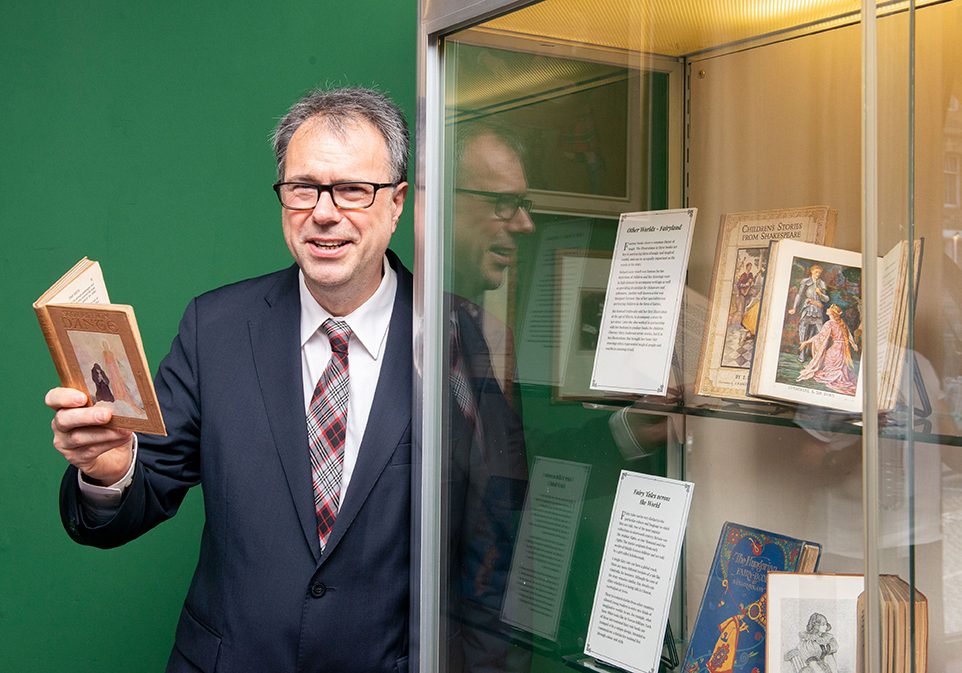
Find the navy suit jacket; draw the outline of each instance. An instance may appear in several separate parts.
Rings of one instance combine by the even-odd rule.
[[[188,488],[202,482],[206,517],[198,563],[177,628],[168,671],[320,671],[369,673],[407,671],[410,547],[412,340],[412,276],[389,251],[389,261],[398,274],[398,286],[379,380],[355,470],[325,552],[321,554],[316,528],[302,388],[297,267],[223,287],[191,301],[170,352],[160,366],[155,382],[169,437],[141,436],[133,483],[125,492],[119,512],[105,525],[88,525],[80,508],[76,469],[69,468],[61,485],[61,513],[66,530],[76,541],[105,548],[123,544],[175,514]]]

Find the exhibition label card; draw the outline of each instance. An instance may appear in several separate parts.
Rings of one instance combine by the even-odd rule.
[[[665,395],[668,385],[696,212],[694,208],[622,214],[619,223],[591,382],[591,389],[602,391]]]
[[[672,592],[676,576],[693,487],[692,483],[622,470],[613,507],[586,640],[585,654],[633,673],[658,673]]]
[[[537,457],[531,469],[529,483],[500,618],[507,623],[550,640],[556,640],[564,596],[585,493],[591,468],[588,464],[562,460]]]

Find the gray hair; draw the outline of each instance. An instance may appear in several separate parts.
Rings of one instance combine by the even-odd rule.
[[[454,165],[457,172],[463,171],[468,146],[477,138],[488,135],[494,136],[510,149],[518,158],[524,167],[526,150],[520,136],[511,128],[500,123],[487,120],[487,121],[459,123],[454,132]]]
[[[409,133],[407,123],[399,107],[384,93],[368,88],[351,87],[326,90],[318,89],[312,90],[299,99],[279,122],[272,136],[272,143],[277,163],[279,179],[284,180],[285,162],[289,142],[296,131],[306,121],[317,118],[323,119],[334,134],[343,135],[349,125],[362,120],[368,122],[380,132],[388,149],[392,181],[402,182],[407,180]]]

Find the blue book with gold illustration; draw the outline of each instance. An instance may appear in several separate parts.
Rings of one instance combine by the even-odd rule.
[[[766,598],[767,573],[771,571],[812,572],[816,569],[821,548],[818,544],[732,523],[727,521],[723,526],[700,608],[697,615],[681,673],[765,673]]]

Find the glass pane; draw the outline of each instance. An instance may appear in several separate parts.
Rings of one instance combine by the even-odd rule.
[[[629,458],[638,469],[664,475],[667,443],[679,441],[667,417],[620,413],[623,437],[613,433],[613,408],[598,408],[588,384],[619,212],[668,206],[667,152],[668,72],[642,68],[589,48],[532,51],[527,40],[489,42],[474,30],[449,38],[445,45],[446,115],[447,356],[450,369],[445,452],[448,476],[444,515],[448,564],[444,670],[547,671],[564,669],[562,656],[582,651],[616,479]]]
[[[828,251],[769,258],[790,247],[768,241],[801,238],[848,253],[862,253],[864,114],[862,97],[863,47],[860,2],[836,0],[752,3],[547,0],[445,37],[443,172],[445,403],[442,447],[442,671],[527,671],[598,670],[584,651],[621,471],[691,481],[694,488],[681,568],[667,611],[678,670],[758,671],[771,670],[805,670],[804,651],[817,645],[823,670],[856,670],[859,647],[856,596],[828,598],[808,588],[766,603],[765,570],[800,567],[799,556],[773,561],[772,552],[806,541],[820,547],[819,573],[864,575],[866,558],[863,468],[870,467],[879,531],[868,547],[883,573],[897,576],[926,595],[930,670],[950,671],[962,622],[952,533],[960,485],[953,456],[962,442],[962,385],[959,306],[962,223],[960,212],[960,1],[929,3],[917,10],[886,2],[878,20],[877,190],[876,255],[922,235],[926,237],[922,293],[893,314],[906,336],[870,363],[863,360],[864,345],[879,336],[864,328],[862,261]],[[666,395],[635,395],[593,388],[591,382],[621,214],[687,208],[698,209]],[[868,367],[882,369],[892,391],[879,431],[866,439],[876,463],[863,461],[862,378]],[[767,358],[781,387],[747,389],[752,365]],[[627,640],[649,629],[633,607],[618,615]],[[915,379],[923,379],[935,412],[921,414]],[[725,573],[743,555],[747,582]],[[914,262],[891,266],[895,278],[912,275]],[[619,554],[647,554],[645,537]],[[784,285],[769,291],[769,270]]]
[[[956,383],[961,380],[959,327],[960,281],[956,235],[962,227],[958,204],[958,152],[962,144],[962,119],[957,104],[962,94],[962,2],[949,2],[902,11],[879,21],[879,200],[878,255],[882,255],[901,242],[920,240],[923,251],[914,271],[919,274],[918,289],[908,309],[915,319],[907,322],[907,349],[899,391],[900,423],[915,431],[879,441],[879,572],[900,577],[918,592],[919,607],[910,613],[907,627],[912,634],[910,656],[918,671],[956,671],[962,648],[958,614],[962,608],[962,580],[958,566],[960,532],[957,487],[960,466],[954,441],[962,427],[954,406]],[[933,430],[950,441],[930,441]]]

